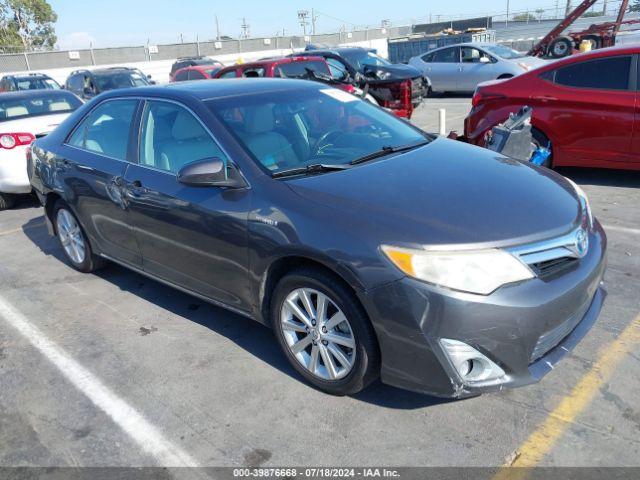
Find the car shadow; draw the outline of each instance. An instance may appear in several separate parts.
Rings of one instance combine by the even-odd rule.
[[[162,308],[176,315],[198,324],[230,340],[243,349],[285,374],[299,381],[304,381],[290,365],[281,351],[270,329],[255,321],[213,305],[113,263],[93,274],[116,286],[121,290]],[[450,401],[426,395],[410,392],[389,386],[377,381],[364,391],[351,397],[356,400],[392,409],[417,409],[436,405]],[[55,238],[48,234],[40,216],[29,221],[21,227],[24,233],[45,255],[50,255],[62,262],[67,263],[62,249]]]
[[[15,200],[15,204],[10,208],[13,210],[24,210],[34,208],[40,208],[41,206],[36,196],[31,194],[23,194],[19,195],[16,195]]]
[[[437,99],[449,98],[454,99],[454,98],[471,99],[473,96],[473,92],[435,92],[431,93],[427,100],[430,98]]]
[[[555,171],[571,179],[579,184],[614,187],[640,188],[640,171],[604,169],[573,167],[558,167]]]

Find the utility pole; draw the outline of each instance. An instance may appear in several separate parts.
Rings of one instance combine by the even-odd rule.
[[[558,19],[559,13],[559,0],[556,0],[555,7],[555,19]]]
[[[510,13],[510,0],[507,0],[507,7],[505,23],[505,27],[508,26],[509,17]]]
[[[216,40],[219,41],[220,41],[220,34],[219,23],[217,14],[215,14],[215,18],[216,34]]]
[[[571,0],[567,0],[565,13],[565,17],[566,17],[571,13],[572,9],[572,2]]]
[[[245,39],[250,38],[250,25],[246,23],[246,19],[244,16],[242,19],[242,23],[241,27],[242,31],[241,38]]]
[[[604,0],[603,2],[603,6],[602,15],[605,16],[606,16],[607,12],[607,0]]]
[[[298,18],[299,22],[303,29],[303,35],[306,36],[306,27],[308,24],[307,19],[310,13],[306,10],[299,10],[297,13]]]
[[[312,30],[312,35],[316,35],[316,24],[318,17],[318,15],[316,14],[314,9],[312,8],[311,12]]]

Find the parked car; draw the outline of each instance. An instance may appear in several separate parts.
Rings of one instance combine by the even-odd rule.
[[[84,99],[90,99],[103,92],[116,89],[145,86],[153,84],[150,76],[146,75],[137,68],[121,67],[106,68],[91,70],[77,70],[71,73],[67,79],[64,88]]]
[[[31,192],[31,186],[27,175],[26,158],[28,147],[34,139],[45,135],[54,129],[73,111],[80,107],[82,103],[80,99],[71,93],[60,90],[29,90],[17,92],[3,93],[0,97],[0,210],[10,208],[14,205],[16,195]]]
[[[303,56],[292,56],[286,57],[268,58],[255,62],[231,66],[219,71],[214,78],[256,77],[300,79],[320,82],[342,90],[365,99],[371,103],[378,105],[377,101],[371,95],[355,86],[353,82],[342,79],[335,79],[332,75],[328,64],[323,57]]]
[[[640,53],[640,45],[602,49],[561,59],[546,66],[506,81],[496,81],[479,85],[472,100],[473,107],[465,122],[465,135],[470,142],[479,145],[484,143],[486,132],[526,104],[533,108],[532,122],[534,137],[537,143],[551,150],[551,155],[545,165],[549,167],[564,166],[574,166],[640,170],[640,131],[638,127],[638,57]]]
[[[411,118],[413,111],[422,101],[427,92],[427,84],[421,73],[413,67],[400,64],[392,64],[375,53],[375,50],[357,47],[341,47],[333,49],[315,49],[311,46],[308,51],[294,54],[291,56],[321,56],[328,62],[332,75],[337,81],[346,82],[352,82],[358,87],[368,92],[376,101],[379,105],[391,111],[400,117]]]
[[[0,92],[21,91],[25,90],[50,89],[58,90],[62,88],[55,80],[46,74],[36,73],[30,73],[28,74],[8,75],[3,77],[0,81]]]
[[[192,56],[188,57],[182,57],[177,59],[172,65],[170,73],[170,80],[173,81],[176,72],[186,67],[202,65],[222,65],[222,63],[209,57],[203,56]]]
[[[224,67],[221,63],[216,64],[200,65],[185,67],[176,71],[174,75],[171,78],[170,82],[176,82],[194,80],[202,80],[214,78],[215,74]]]
[[[479,83],[497,79],[504,79],[513,77],[545,64],[545,60],[534,57],[525,56],[514,50],[505,46],[495,44],[465,43],[458,45],[440,48],[410,59],[409,63],[423,73],[429,80],[430,92],[473,92]]]
[[[448,397],[461,397],[538,381],[586,334],[597,318],[604,298],[601,283],[605,267],[606,236],[579,187],[550,170],[516,161],[477,147],[429,135],[377,107],[337,89],[299,80],[250,78],[239,81],[186,82],[182,84],[109,92],[86,105],[52,134],[36,141],[31,151],[30,178],[69,263],[80,272],[91,272],[109,260],[272,327],[287,359],[300,374],[318,388],[337,395],[358,392],[381,374],[383,383]]]

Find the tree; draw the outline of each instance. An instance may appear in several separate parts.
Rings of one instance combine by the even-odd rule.
[[[0,46],[12,46],[21,45],[25,50],[38,49],[52,49],[57,41],[54,26],[58,16],[46,0],[0,0]]]
[[[536,21],[537,17],[534,15],[530,13],[524,13],[516,15],[513,18],[514,21]]]
[[[640,12],[640,0],[634,0],[633,4],[629,7],[629,11],[632,12]]]

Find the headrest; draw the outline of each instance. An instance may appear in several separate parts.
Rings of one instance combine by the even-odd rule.
[[[247,114],[245,128],[248,133],[253,133],[253,134],[270,132],[274,130],[275,124],[275,119],[272,106],[267,105],[262,105],[248,111]]]
[[[20,106],[16,106],[14,107],[10,107],[6,109],[6,116],[7,118],[25,115],[28,115],[29,111],[25,108],[27,107]]]
[[[197,138],[202,136],[203,127],[191,114],[185,111],[180,111],[176,117],[171,131],[174,139],[180,141]]]
[[[56,111],[61,111],[70,110],[71,106],[65,101],[61,101],[57,102],[53,102],[49,104],[49,111],[53,112]]]

